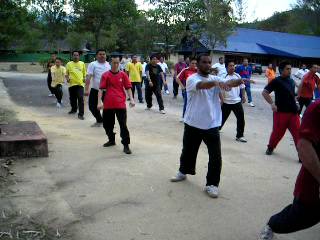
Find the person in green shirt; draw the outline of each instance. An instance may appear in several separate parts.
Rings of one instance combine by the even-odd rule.
[[[73,51],[72,54],[73,60],[67,63],[66,67],[67,75],[66,77],[69,84],[69,93],[71,108],[71,112],[70,110],[69,114],[76,114],[79,107],[78,117],[80,120],[84,120],[84,89],[86,73],[86,68],[84,62],[80,61],[80,52],[78,51]]]

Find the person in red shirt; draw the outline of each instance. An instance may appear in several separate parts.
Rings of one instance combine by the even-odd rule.
[[[173,89],[174,97],[172,98],[176,99],[178,94],[179,85],[177,81],[177,77],[183,69],[187,68],[188,67],[186,63],[184,62],[184,58],[182,57],[180,57],[178,63],[175,64],[174,72],[173,83]]]
[[[187,104],[187,100],[186,83],[187,79],[192,75],[196,73],[197,73],[197,60],[194,58],[192,58],[190,62],[190,66],[188,67],[183,69],[178,75],[176,79],[177,82],[181,88],[184,101],[183,112],[182,118],[184,118],[185,113]],[[183,121],[182,119],[181,121]]]
[[[298,100],[300,108],[299,113],[300,115],[302,111],[304,106],[307,108],[311,103],[313,98],[314,91],[316,86],[320,89],[320,80],[318,76],[316,75],[318,68],[318,67],[315,63],[310,69],[308,73],[304,75],[303,79],[298,89]]]
[[[113,57],[112,60],[111,70],[104,73],[101,78],[100,85],[100,91],[105,90],[106,92],[103,103],[103,126],[108,137],[109,141],[102,146],[106,147],[115,146],[115,133],[113,132],[115,123],[115,116],[116,116],[120,126],[120,135],[122,139],[122,143],[124,146],[124,151],[127,155],[132,153],[129,147],[130,141],[130,137],[127,125],[126,97],[125,89],[130,99],[130,107],[134,107],[135,103],[132,94],[132,86],[130,81],[126,73],[122,71],[119,71],[120,61],[119,57]],[[98,104],[98,109],[102,109],[102,103]]]
[[[271,217],[267,226],[265,226],[260,235],[260,240],[269,240],[273,239],[273,233],[284,234],[299,231],[314,226],[320,222],[320,142],[320,101],[317,101],[308,107],[303,117],[299,135],[300,140],[297,147],[298,153],[303,165],[297,178],[295,186],[293,203],[285,208],[279,213]]]

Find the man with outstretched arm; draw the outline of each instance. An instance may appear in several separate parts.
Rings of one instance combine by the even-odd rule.
[[[221,150],[219,130],[221,123],[222,116],[219,95],[220,89],[229,90],[233,87],[243,84],[241,79],[222,82],[219,77],[210,75],[211,65],[211,58],[208,54],[202,53],[197,58],[197,66],[198,72],[189,77],[186,85],[187,95],[188,96],[187,107],[184,120],[185,124],[183,140],[183,147],[180,159],[180,168],[176,175],[170,180],[173,182],[177,182],[185,180],[187,174],[195,175],[196,163],[197,154],[202,140],[207,145],[209,157],[207,180],[205,190],[211,198],[218,198],[218,189],[220,178],[222,162],[221,157]]]

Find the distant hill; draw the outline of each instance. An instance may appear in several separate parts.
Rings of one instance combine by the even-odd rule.
[[[307,11],[300,9],[295,9],[279,13],[276,13],[268,19],[260,21],[256,21],[251,23],[245,23],[238,25],[241,27],[251,28],[255,29],[271,31],[290,33],[309,35],[320,35],[319,16],[315,15],[314,12]]]

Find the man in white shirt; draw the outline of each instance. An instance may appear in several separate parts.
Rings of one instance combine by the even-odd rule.
[[[297,88],[299,87],[303,79],[303,77],[310,71],[307,68],[306,64],[302,64],[301,67],[302,68],[298,70],[294,75],[295,84]]]
[[[161,68],[163,72],[165,80],[165,82],[167,82],[166,74],[169,72],[169,69],[167,65],[164,61],[164,58],[162,57],[160,57],[158,64]],[[164,84],[161,79],[160,82],[160,90],[162,90],[162,86],[164,85],[164,90],[167,95],[171,94],[170,93],[168,89],[168,87],[166,83],[165,84]]]
[[[215,69],[219,70],[218,71],[218,75],[219,77],[223,77],[226,76],[227,72],[225,64],[224,59],[225,58],[221,57],[219,58],[219,62],[214,64],[213,66],[212,64],[212,68]]]
[[[147,61],[148,60],[143,59],[141,60],[142,64],[142,80],[141,85],[147,81],[147,77],[146,73],[145,69],[146,71]]]
[[[184,119],[185,125],[183,140],[183,147],[180,159],[180,167],[178,173],[170,180],[173,182],[178,182],[186,179],[186,174],[195,175],[195,170],[197,154],[202,140],[207,145],[209,156],[207,179],[205,190],[210,197],[217,198],[218,196],[218,189],[220,178],[222,162],[221,155],[221,149],[219,129],[221,125],[222,116],[219,96],[220,88],[228,90],[243,83],[241,79],[222,82],[220,78],[216,76],[210,75],[211,65],[211,58],[208,54],[204,53],[198,56],[197,61],[197,66],[198,72],[189,77],[186,86],[187,94],[188,98],[187,103],[187,107]]]
[[[232,111],[235,115],[237,119],[237,130],[236,141],[243,142],[248,142],[244,137],[244,131],[245,125],[244,112],[242,104],[246,102],[245,93],[245,85],[241,84],[240,86],[234,87],[229,91],[223,91],[222,117],[222,124],[220,130],[223,127],[231,112]],[[232,80],[237,80],[241,79],[241,76],[235,72],[235,64],[232,60],[228,64],[228,73],[224,76],[223,81],[226,82]],[[241,93],[242,99],[240,96],[240,91]]]
[[[111,68],[110,64],[106,61],[106,51],[103,49],[99,49],[96,53],[96,61],[92,62],[88,65],[86,80],[86,86],[85,95],[90,97],[89,98],[89,109],[92,114],[95,118],[97,122],[93,124],[92,127],[98,127],[102,126],[103,120],[100,110],[97,108],[98,104],[98,99],[103,97],[99,95],[99,90],[101,77],[103,73],[109,71]],[[91,84],[91,89],[89,93],[90,82]]]

